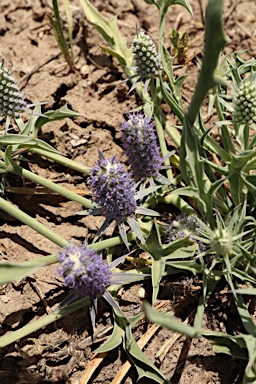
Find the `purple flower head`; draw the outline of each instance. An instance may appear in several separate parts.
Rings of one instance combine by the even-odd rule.
[[[101,214],[106,217],[107,221],[111,222],[112,220],[116,220],[117,224],[121,224],[129,217],[133,215],[136,209],[135,192],[135,185],[133,180],[132,180],[122,164],[117,161],[116,157],[109,159],[104,158],[101,152],[99,152],[99,160],[97,161],[97,165],[92,168],[89,182],[94,194],[94,201],[100,206]]]
[[[58,274],[63,275],[65,284],[76,291],[77,291],[83,296],[89,296],[92,298],[103,294],[107,286],[110,285],[110,278],[111,272],[109,267],[96,252],[88,248],[86,244],[77,245],[69,243],[63,250],[59,251],[58,258],[60,265],[57,270]]]
[[[160,150],[157,142],[157,138],[151,118],[146,118],[143,113],[134,114],[130,113],[128,117],[128,121],[124,122],[121,127],[123,146],[124,150],[132,169],[133,175],[136,179],[149,178],[159,176],[159,170],[163,161],[160,155]]]
[[[27,105],[22,96],[18,87],[18,86],[8,70],[3,65],[1,62],[0,67],[0,115],[17,118],[20,113],[24,112]]]
[[[200,236],[200,231],[201,227],[196,215],[192,215],[188,216],[184,214],[181,214],[176,217],[176,219],[171,222],[167,229],[168,234],[167,238],[169,242],[170,242],[183,238],[188,237],[196,243],[197,243],[201,252],[205,251],[205,247],[203,243],[195,238],[196,237]]]

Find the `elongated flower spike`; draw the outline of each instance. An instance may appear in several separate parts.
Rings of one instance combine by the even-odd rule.
[[[132,173],[135,179],[138,180],[160,176],[159,171],[164,160],[160,156],[160,149],[158,143],[154,125],[151,118],[145,117],[143,113],[134,114],[133,112],[128,115],[128,120],[121,124],[122,139],[124,151],[131,166]]]
[[[130,79],[137,77],[139,78],[133,85],[129,92],[136,88],[136,87],[140,82],[145,80],[145,93],[147,89],[150,81],[153,77],[158,77],[161,75],[162,67],[160,63],[160,59],[158,54],[154,43],[150,36],[143,31],[139,31],[137,27],[137,33],[132,43],[132,48],[135,66],[135,67],[130,68],[135,70],[136,74],[130,77]]]
[[[4,67],[3,62],[0,65],[0,115],[5,116],[11,118],[17,118],[21,113],[25,111],[27,104],[24,100],[20,92],[19,88],[17,84],[11,75],[8,69]]]
[[[137,72],[139,77],[141,78],[156,77],[160,75],[161,68],[160,61],[155,45],[150,36],[143,31],[137,31],[137,34],[133,41],[132,46],[135,64],[137,68]]]
[[[233,107],[234,109],[232,119],[235,123],[242,124],[247,124],[249,125],[256,124],[256,82],[255,73],[251,73],[251,75],[249,76],[240,83],[237,90],[234,91]]]
[[[35,111],[31,112],[30,108],[40,105],[46,104],[45,102],[34,104],[29,104],[25,101],[15,80],[11,75],[9,70],[4,67],[3,60],[0,64],[0,121],[6,117],[5,130],[7,133],[10,123],[11,119],[15,120],[20,130],[22,129],[19,125],[19,116],[24,112],[48,118],[46,115],[35,113]]]

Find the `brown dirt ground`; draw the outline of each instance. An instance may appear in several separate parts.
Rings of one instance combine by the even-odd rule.
[[[66,104],[75,111],[80,113],[83,117],[45,124],[39,136],[64,154],[90,167],[96,162],[98,147],[109,157],[122,154],[119,136],[119,125],[123,120],[125,113],[139,104],[135,94],[127,95],[128,85],[120,82],[123,77],[122,70],[118,64],[101,51],[98,45],[104,41],[86,20],[78,0],[71,0],[75,37],[80,34],[80,40],[74,48],[76,72],[71,74],[56,44],[48,17],[52,13],[50,0],[0,0],[0,57],[19,83],[28,101],[32,103],[48,101],[44,109],[56,109]],[[0,382],[4,384],[51,383],[67,383],[78,384],[95,350],[111,334],[111,324],[109,308],[101,302],[94,342],[90,336],[91,332],[87,309],[82,310],[23,339],[0,351]],[[146,354],[174,384],[205,383],[220,384],[242,383],[244,362],[224,355],[215,355],[206,339],[188,341],[179,336],[161,355],[159,349],[173,337],[172,332],[159,327],[144,349]],[[41,269],[28,278],[0,289],[0,335],[13,331],[53,310],[68,293],[55,275],[55,265]],[[32,216],[67,239],[90,240],[99,227],[100,222],[92,217],[78,219],[72,214],[82,207],[50,193],[39,193],[35,186],[11,177],[6,185],[6,198]],[[20,262],[56,252],[58,247],[16,220],[1,211],[0,230],[1,260]],[[255,31],[256,27],[256,0],[225,0],[225,29],[230,41],[225,50],[226,54],[246,49],[245,59],[256,55]],[[184,101],[188,104],[197,76],[197,59],[201,59],[203,43],[203,20],[199,1],[192,0],[194,19],[179,6],[172,7],[168,14],[167,32],[176,28],[182,33],[187,30],[190,41],[189,64],[176,71],[190,74],[184,86]],[[93,4],[108,18],[118,14],[118,25],[130,44],[134,36],[136,23],[150,34],[157,41],[158,21],[153,7],[141,0],[111,1],[93,0]],[[177,313],[184,319],[190,314],[197,302],[197,284],[193,283],[188,290],[184,276],[177,276],[170,282],[163,282],[158,302],[164,301],[166,312],[174,302],[178,305]],[[28,166],[35,172],[66,187],[87,193],[85,178],[79,174],[32,155]],[[223,291],[209,306],[205,319],[205,326],[218,330],[236,329],[234,308]],[[112,383],[114,377],[126,360],[126,356],[120,349],[109,353],[92,377],[86,383]],[[120,304],[129,316],[140,312],[141,302],[137,285],[123,290],[120,294]],[[138,341],[151,326],[143,322],[134,328],[134,335]],[[132,367],[121,383],[135,383],[137,379],[136,371]],[[34,188],[34,193],[26,191],[24,187]]]

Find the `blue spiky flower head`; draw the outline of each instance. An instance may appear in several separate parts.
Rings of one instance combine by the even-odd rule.
[[[121,125],[122,138],[124,151],[128,159],[128,162],[131,166],[132,172],[135,179],[151,178],[159,175],[159,170],[163,161],[160,155],[160,149],[158,143],[154,125],[151,118],[145,117],[143,113],[134,114],[130,113],[128,116],[128,120]]]
[[[126,317],[116,301],[112,296],[108,288],[113,284],[121,285],[139,281],[150,276],[146,274],[131,273],[123,272],[116,267],[125,260],[128,255],[124,255],[116,259],[109,264],[104,261],[101,256],[89,247],[85,241],[82,245],[69,242],[63,249],[58,252],[57,259],[61,265],[57,269],[57,274],[64,277],[64,284],[72,289],[71,294],[59,305],[66,306],[81,296],[87,298],[82,302],[89,305],[90,309],[90,314],[93,330],[95,329],[95,323],[97,311],[97,300],[102,297],[122,316]]]
[[[89,183],[92,189],[95,201],[100,207],[100,211],[103,216],[105,216],[108,222],[115,220],[119,224],[123,223],[126,219],[134,214],[136,209],[135,190],[135,185],[134,181],[121,163],[117,161],[116,157],[109,159],[105,159],[102,153],[99,151],[99,160],[97,161],[97,165],[92,168]]]
[[[58,273],[64,277],[64,283],[82,296],[89,296],[93,298],[103,294],[107,286],[110,286],[110,278],[111,272],[110,268],[95,251],[88,248],[87,244],[77,245],[70,243],[60,251],[59,250],[58,259],[60,265],[58,268]]]
[[[22,96],[19,89],[18,85],[10,74],[9,70],[5,68],[2,61],[0,65],[0,115],[12,118],[17,118],[20,114],[20,113],[24,112],[27,105]]]
[[[232,115],[232,119],[235,123],[242,124],[247,124],[249,125],[256,124],[256,76],[253,71],[249,76],[242,80],[238,86],[237,90],[234,90],[233,106],[234,110]]]

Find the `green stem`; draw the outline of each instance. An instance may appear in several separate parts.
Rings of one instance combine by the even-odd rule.
[[[123,240],[122,240],[121,236],[117,236],[115,237],[97,242],[98,243],[89,244],[88,247],[98,252],[108,248],[117,246],[123,244]],[[39,265],[43,262],[47,265],[56,263],[57,261],[57,256],[55,255],[50,255],[42,257],[33,260],[33,263],[38,263]],[[136,237],[135,233],[131,232],[127,234],[128,243],[136,239]],[[30,264],[32,260],[29,260],[22,263],[23,265]],[[62,247],[66,245],[68,241],[65,241],[65,244],[60,244]]]
[[[177,117],[180,121],[182,124],[184,120],[184,114],[182,109],[170,93],[165,87],[163,79],[160,79],[161,90],[163,98],[167,103],[170,107],[172,111]]]
[[[166,121],[165,128],[165,130],[167,134],[172,140],[174,142],[175,146],[179,148],[180,147],[181,135],[177,128],[171,125],[169,121]]]
[[[82,308],[89,304],[89,297],[85,297],[61,309],[59,309],[54,312],[53,313],[28,324],[21,328],[11,333],[5,335],[0,338],[0,349],[36,331],[41,329],[46,326]]]
[[[195,210],[189,204],[183,200],[180,196],[176,195],[169,194],[168,196],[158,198],[158,203],[172,204],[173,205],[179,209],[182,212],[188,215],[195,214],[197,214]]]
[[[221,129],[222,133],[222,137],[224,148],[227,152],[230,152],[235,153],[234,145],[233,144],[230,136],[227,130],[227,127],[223,127],[222,125]],[[217,86],[213,88],[213,94],[215,95],[215,99],[214,104],[220,121],[224,121],[225,120],[221,106],[218,98],[217,91]]]
[[[157,80],[156,78],[157,83],[157,87],[155,87],[154,82],[153,78],[150,83],[151,94],[153,97],[154,115],[156,126],[158,137],[162,155],[164,158],[168,153],[168,152],[165,139],[164,137],[163,120],[161,116],[161,100],[159,91],[160,91],[158,78]],[[172,171],[171,169],[167,169],[166,173],[168,178],[172,183],[174,179],[173,176]],[[170,162],[169,158],[166,158],[164,163],[166,166],[170,166]]]
[[[67,198],[68,199],[78,203],[87,208],[92,209],[90,208],[95,208],[95,206],[90,200],[78,195],[75,193],[70,191],[65,188],[58,185],[50,181],[46,180],[46,179],[27,170],[19,166],[15,163],[13,161],[12,166],[7,170],[25,178],[43,186]]]
[[[46,227],[42,224],[19,209],[9,202],[0,197],[0,207],[1,209],[22,222],[30,227],[50,240],[56,244],[62,247],[66,245],[68,241],[61,236],[57,234],[50,229]]]
[[[58,154],[38,148],[37,148],[30,149],[31,154],[32,153],[38,154],[54,161],[64,166],[84,174],[88,175],[90,172],[90,168],[83,165],[73,160],[67,158],[62,155]]]
[[[223,31],[222,16],[223,0],[209,0],[206,10],[205,25],[205,38],[204,55],[198,81],[188,109],[187,115],[190,127],[193,127],[195,121],[200,107],[209,89],[214,87],[218,83],[214,73],[220,53],[226,43],[226,39]]]

